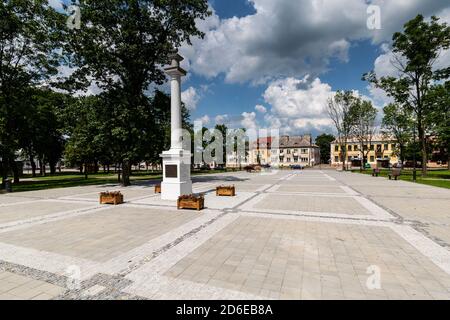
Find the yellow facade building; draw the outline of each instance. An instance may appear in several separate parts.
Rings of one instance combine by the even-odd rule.
[[[399,159],[396,153],[397,149],[397,144],[395,140],[383,138],[382,136],[377,136],[373,138],[371,143],[363,146],[365,155],[368,150],[367,161],[371,166],[386,167],[398,163]],[[334,141],[331,145],[331,164],[334,166],[342,165],[344,155],[345,157],[346,163],[355,165],[363,159],[363,154],[361,151],[361,143],[352,137],[348,142],[343,153],[340,147],[338,141]]]

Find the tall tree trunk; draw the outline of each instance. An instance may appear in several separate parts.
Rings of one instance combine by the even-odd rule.
[[[360,148],[361,152],[360,150],[362,157],[361,155],[361,159],[360,172],[363,172],[365,168],[364,153],[363,146],[364,146],[361,142]]]
[[[45,162],[42,162],[42,176],[46,176],[46,166]]]
[[[129,161],[123,161],[122,164],[122,182],[121,182],[124,187],[130,186],[131,185],[130,181],[131,169],[131,165]]]
[[[88,169],[88,164],[86,163],[84,163],[84,172],[85,180],[89,179],[88,178],[88,172],[89,174]]]
[[[10,167],[12,168],[13,174],[14,183],[16,184],[20,183],[20,178],[19,171],[17,163],[13,157],[11,160]]]
[[[33,156],[31,154],[30,157],[30,163],[32,170],[32,176],[33,178],[36,177],[36,164]]]
[[[421,144],[422,162],[422,177],[426,177],[427,175],[427,164],[428,160],[427,149],[427,145],[424,128],[423,127],[421,121],[419,121],[418,128],[419,140]]]
[[[346,154],[345,150],[346,146],[344,147],[341,146],[341,151],[342,165],[343,171],[346,171]]]
[[[405,160],[405,155],[404,157],[405,150],[405,146],[402,144],[400,144],[400,160],[402,164],[402,167]]]
[[[49,164],[50,168],[50,172],[52,175],[56,174],[56,163],[54,161],[50,161]]]
[[[8,166],[8,162],[3,157],[2,166],[2,189],[4,189],[6,187],[5,182],[8,178],[9,167]]]
[[[447,145],[447,162],[448,170],[450,170],[450,140],[449,143]]]

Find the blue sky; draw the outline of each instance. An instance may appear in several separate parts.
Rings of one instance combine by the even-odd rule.
[[[402,30],[403,25],[418,14],[428,17],[435,15],[450,24],[450,5],[447,0],[224,0],[208,0],[213,14],[204,21],[198,21],[198,26],[205,34],[205,39],[193,39],[193,46],[181,46],[180,53],[186,58],[182,65],[188,72],[188,76],[184,81],[182,98],[190,110],[192,120],[202,120],[207,127],[223,123],[230,127],[244,127],[248,129],[269,128],[280,129],[284,134],[333,133],[333,127],[326,111],[326,101],[338,90],[354,90],[370,101],[380,110],[379,119],[382,115],[382,107],[391,100],[381,91],[371,87],[361,79],[364,73],[373,70],[380,76],[395,75],[395,70],[391,63],[393,56],[390,46],[393,33]],[[442,66],[450,66],[450,51],[442,53],[438,63]],[[62,0],[51,0],[54,6]],[[166,84],[162,90],[169,89]]]
[[[395,70],[390,63],[392,56],[390,44],[394,32],[401,31],[404,24],[418,14],[426,16],[436,15],[449,22],[450,13],[448,1],[433,0],[425,1],[344,0],[340,1],[319,0],[210,0],[213,16],[199,25],[206,34],[205,39],[194,41],[193,48],[181,48],[181,52],[187,59],[185,66],[191,75],[183,84],[183,99],[191,108],[192,119],[203,119],[205,125],[213,127],[216,123],[224,123],[232,127],[263,128],[278,128],[289,134],[301,134],[310,133],[314,135],[334,131],[325,110],[326,100],[338,90],[354,90],[370,101],[380,110],[389,100],[384,93],[371,87],[361,79],[364,73],[374,70],[381,76],[394,74]],[[447,51],[443,62],[449,64],[450,56]]]

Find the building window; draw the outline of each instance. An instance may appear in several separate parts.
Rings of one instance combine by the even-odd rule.
[[[337,156],[335,156],[335,163],[338,163],[339,161],[339,157]]]
[[[375,160],[374,156],[370,156],[370,161],[371,163],[375,162]]]
[[[364,151],[367,151],[368,150],[368,146],[366,145],[364,145],[363,148]]]
[[[299,158],[300,157],[296,156],[294,158],[294,162],[298,162]]]
[[[348,158],[349,163],[350,162],[351,162],[353,158],[350,156]]]
[[[389,145],[387,144],[384,145],[384,150],[388,151],[389,149]]]
[[[358,146],[356,144],[354,147],[354,151],[358,151]]]
[[[352,151],[352,146],[350,144],[348,147],[348,151]]]
[[[288,149],[287,152],[287,154],[291,154],[291,150]]]
[[[370,150],[373,151],[374,151],[374,145],[370,145]]]
[[[335,152],[338,152],[339,150],[339,146],[335,146]]]

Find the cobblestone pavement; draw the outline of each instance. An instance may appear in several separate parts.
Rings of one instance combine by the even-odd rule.
[[[302,171],[275,171],[258,174],[240,173],[194,177],[194,192],[205,194],[206,209],[202,212],[177,210],[174,202],[162,201],[150,185],[139,185],[124,189],[114,185],[83,187],[0,195],[0,299],[313,299],[450,299],[450,190],[330,170],[306,170]],[[123,192],[126,202],[119,207],[98,205],[98,193],[105,190]],[[224,184],[237,186],[237,197],[215,197],[215,187]]]

